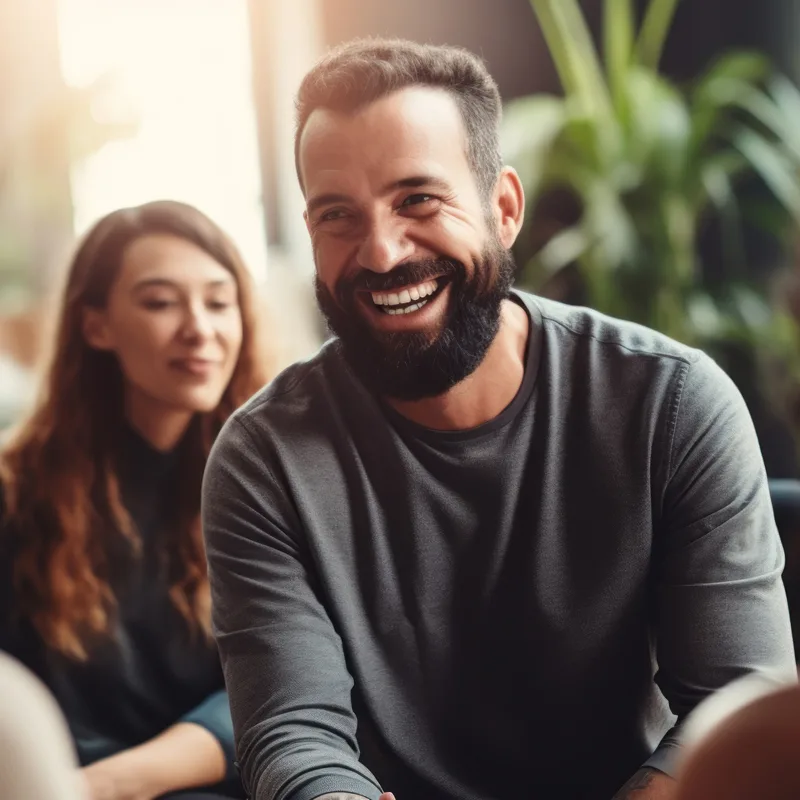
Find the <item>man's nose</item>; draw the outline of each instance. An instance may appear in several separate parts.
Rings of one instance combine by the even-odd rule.
[[[371,221],[357,252],[357,264],[364,269],[380,273],[388,272],[412,254],[413,246],[406,236],[405,227],[400,220],[390,218],[381,220],[377,219]]]

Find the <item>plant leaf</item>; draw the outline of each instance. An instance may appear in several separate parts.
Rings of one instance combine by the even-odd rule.
[[[800,91],[794,83],[783,75],[776,75],[769,82],[769,91],[777,106],[783,111],[789,127],[796,135],[800,137]]]
[[[548,275],[552,275],[575,261],[583,255],[590,245],[590,241],[582,225],[578,224],[565,229],[554,235],[535,257],[541,269]]]
[[[627,72],[630,66],[634,41],[634,20],[632,0],[605,0],[603,29],[604,33],[604,57],[612,97],[619,113],[625,115],[626,111],[625,84]]]
[[[756,83],[766,80],[769,76],[771,68],[770,60],[761,53],[753,51],[741,51],[725,55],[714,61],[697,83],[698,89],[702,90],[703,86],[722,80],[733,80]]]
[[[723,257],[735,272],[741,274],[744,267],[744,243],[742,235],[742,223],[739,205],[733,186],[732,176],[736,174],[729,165],[717,158],[705,164],[701,176],[701,182],[708,198],[719,214],[722,231],[721,242]]]
[[[636,48],[637,60],[640,65],[654,70],[658,68],[668,33],[672,23],[679,0],[651,0],[650,4],[646,13]]]
[[[529,0],[541,27],[566,94],[571,94],[587,113],[607,118],[611,117],[611,103],[608,90],[587,23],[576,0]]]
[[[631,158],[644,167],[650,178],[661,184],[674,185],[682,181],[689,158],[692,139],[692,121],[689,110],[682,96],[673,86],[652,71],[636,67],[629,72],[627,89],[630,112],[629,136],[627,146]]]
[[[587,189],[584,195],[585,204],[583,221],[585,229],[588,233],[596,265],[611,272],[634,263],[638,247],[638,232],[629,213],[615,189],[604,180],[596,180]]]
[[[536,193],[546,167],[548,155],[556,139],[563,129],[566,122],[568,113],[565,101],[561,98],[547,95],[536,95],[521,98],[510,102],[504,110],[501,132],[502,150],[505,158],[518,172],[527,192],[532,195]]]
[[[797,168],[779,147],[759,133],[747,128],[741,128],[733,137],[734,144],[758,173],[775,195],[793,215],[800,223],[800,184],[797,177]]]
[[[738,106],[739,94],[743,91],[748,92],[753,87],[767,78],[770,70],[770,61],[760,53],[742,52],[728,55],[717,60],[699,79],[691,92],[691,102],[695,124],[695,138],[700,142],[704,142],[714,131],[727,110]]]

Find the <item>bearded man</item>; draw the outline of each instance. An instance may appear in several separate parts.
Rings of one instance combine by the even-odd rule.
[[[498,139],[501,104],[497,86],[479,60],[461,49],[376,40],[351,43],[328,55],[307,75],[299,91],[296,160],[315,260],[317,298],[334,336],[311,360],[292,366],[233,416],[214,446],[204,485],[204,521],[216,631],[229,691],[243,779],[253,800],[376,799],[389,791],[399,800],[596,800],[669,798],[682,720],[706,695],[744,673],[765,668],[793,672],[793,651],[782,576],[783,560],[758,443],[741,396],[711,359],[650,330],[516,291],[511,250],[524,216],[524,194],[517,174],[501,162]]]

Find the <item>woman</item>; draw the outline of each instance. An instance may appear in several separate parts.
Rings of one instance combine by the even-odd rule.
[[[91,800],[151,800],[158,797],[240,797],[241,793],[233,765],[232,729],[219,661],[210,634],[208,579],[199,521],[201,478],[210,446],[228,415],[264,382],[263,363],[258,352],[254,291],[242,260],[224,232],[196,209],[176,202],[159,202],[111,213],[91,230],[77,250],[70,268],[51,361],[39,403],[8,442],[0,460],[3,501],[0,562],[8,577],[0,580],[0,646],[34,672],[54,694],[69,724]]]

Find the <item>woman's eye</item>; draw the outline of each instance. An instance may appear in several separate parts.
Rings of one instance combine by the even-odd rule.
[[[206,304],[208,308],[213,311],[224,311],[232,306],[232,302],[222,301],[210,301]]]
[[[156,311],[163,310],[173,305],[174,305],[173,301],[165,299],[152,298],[143,300],[143,305],[147,310]]]

